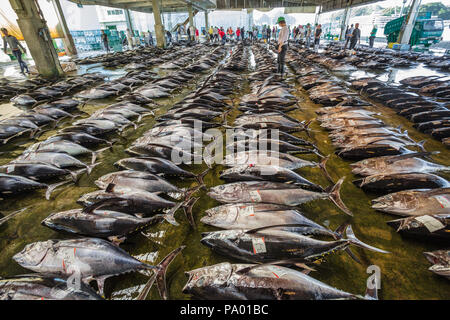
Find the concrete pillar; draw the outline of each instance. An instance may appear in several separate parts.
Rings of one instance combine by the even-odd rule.
[[[208,12],[206,9],[204,13],[205,17],[205,24],[206,32],[208,35],[209,25],[208,16]]]
[[[164,27],[162,23],[160,9],[158,0],[152,0],[152,6],[155,23],[154,29],[155,29],[156,42],[157,46],[162,48],[165,47],[166,43],[165,36],[165,32]]]
[[[339,40],[345,40],[345,32],[350,19],[351,7],[347,7],[344,11],[344,14],[341,21],[341,31]]]
[[[17,22],[20,28],[37,68],[40,75],[47,78],[55,78],[64,74],[63,70],[61,66],[55,49],[45,20],[40,9],[35,1],[10,0],[11,7],[14,9],[18,17]]]
[[[252,28],[254,23],[253,18],[253,9],[247,9],[248,26],[247,31],[251,31]]]
[[[189,26],[195,27],[194,26],[194,18],[192,4],[188,3],[190,4],[187,5],[189,17]]]
[[[413,0],[409,11],[400,31],[398,39],[398,43],[404,44],[408,44],[410,40],[411,36],[415,23],[417,17],[418,11],[419,5],[420,7],[421,0]]]
[[[72,56],[77,54],[77,51],[74,42],[67,25],[62,8],[61,7],[60,0],[53,0],[53,5],[59,21],[64,36],[63,43],[64,41],[65,50],[67,55]]]
[[[318,24],[320,13],[321,8],[320,6],[316,6],[316,10],[314,24],[314,30],[316,25],[317,24]]]

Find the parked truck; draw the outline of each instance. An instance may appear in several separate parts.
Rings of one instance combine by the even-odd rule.
[[[428,47],[435,43],[441,42],[444,28],[444,24],[442,19],[436,18],[432,18],[430,12],[425,14],[417,17],[409,42],[410,46],[421,45]],[[384,28],[384,34],[386,35],[388,44],[391,43],[396,43],[402,26],[407,16],[405,15],[399,18],[389,21]]]

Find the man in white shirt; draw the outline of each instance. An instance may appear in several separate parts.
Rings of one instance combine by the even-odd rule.
[[[278,60],[277,58],[278,66],[278,73],[280,73],[282,77],[283,76],[284,70],[285,58],[287,50],[288,45],[289,31],[284,17],[279,17],[277,21],[277,23],[281,28],[281,30],[278,36]]]

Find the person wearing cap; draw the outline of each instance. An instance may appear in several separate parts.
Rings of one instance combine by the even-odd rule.
[[[16,58],[19,64],[21,71],[22,74],[25,74],[24,69],[28,74],[29,72],[28,67],[26,63],[22,60],[22,50],[25,54],[26,53],[26,49],[21,45],[17,38],[11,35],[9,35],[8,30],[5,28],[1,28],[1,31],[3,35],[3,49],[6,55],[7,51],[7,46],[9,45],[11,49],[13,54]]]
[[[284,72],[284,68],[285,58],[287,50],[288,45],[289,31],[284,17],[279,17],[277,21],[277,23],[281,28],[281,30],[278,36],[278,60],[277,58],[278,66],[278,71],[281,75],[282,76]]]

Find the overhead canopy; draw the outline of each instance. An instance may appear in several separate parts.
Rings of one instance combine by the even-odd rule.
[[[313,13],[312,7],[321,6],[321,12],[327,12],[345,8],[349,6],[359,6],[376,2],[382,0],[197,0],[160,0],[160,4],[161,12],[186,12],[187,4],[191,3],[194,8],[201,11],[209,9],[225,10],[240,9],[267,9],[284,7],[289,8],[291,12]],[[119,8],[148,13],[152,12],[152,0],[68,0],[72,2],[85,5],[99,5]]]
[[[152,4],[152,0],[68,0],[77,4],[88,5],[99,5],[103,6],[119,8],[124,9],[129,9],[135,11],[149,13],[153,13]],[[159,3],[161,12],[187,12],[187,4],[192,4],[192,8],[199,10],[216,9],[216,0],[197,0],[193,1],[187,0],[160,0]]]

